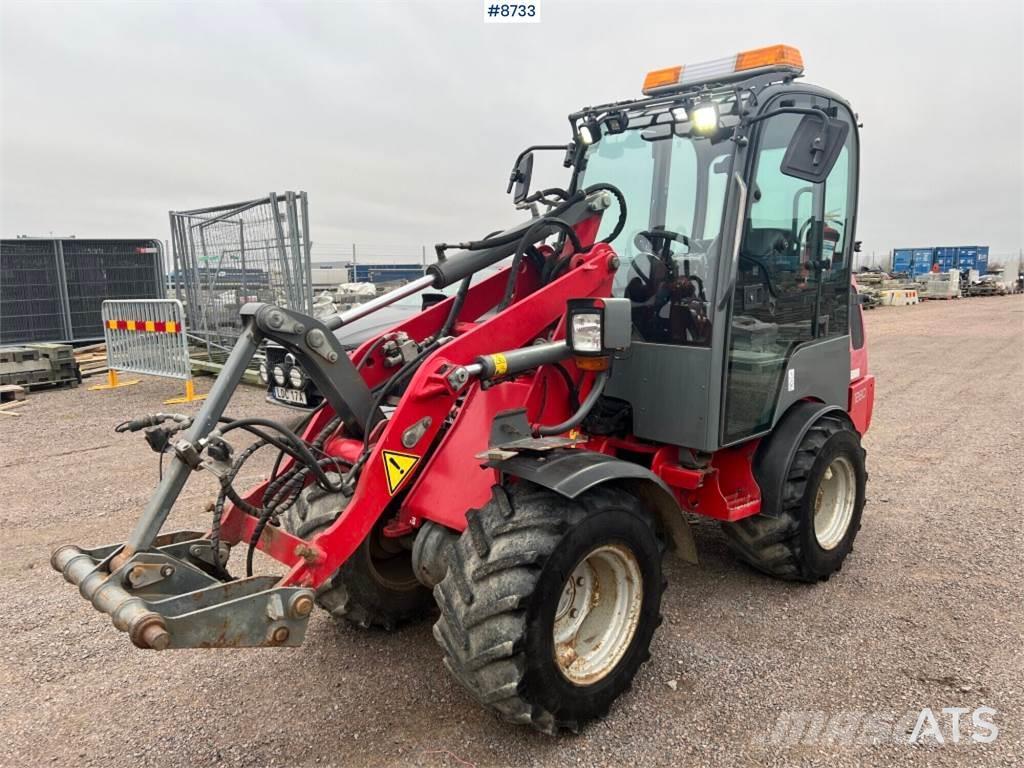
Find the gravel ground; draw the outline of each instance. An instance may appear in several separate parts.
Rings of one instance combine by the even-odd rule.
[[[20,418],[0,417],[0,584],[7,599],[0,664],[0,764],[101,766],[524,765],[1024,765],[1024,581],[1021,553],[1024,381],[1024,296],[880,308],[867,314],[872,369],[879,378],[874,423],[866,439],[870,476],[864,522],[855,551],[838,577],[815,587],[777,583],[732,561],[715,525],[698,524],[701,567],[669,563],[664,624],[655,637],[653,657],[607,718],[576,736],[551,738],[500,723],[477,706],[445,673],[427,622],[390,635],[335,626],[322,612],[313,618],[304,648],[275,650],[147,652],[137,650],[48,566],[48,552],[59,543],[97,544],[124,539],[156,480],[155,458],[137,436],[115,435],[110,429],[124,417],[154,410],[177,386],[156,378],[113,393],[77,389],[33,393]],[[911,718],[894,729],[905,738],[925,706],[939,717],[947,743],[927,745],[796,743],[775,738],[779,716],[821,711],[834,726],[846,712]],[[999,734],[993,743],[974,743],[969,713],[956,746],[944,707],[977,708],[994,707]],[[210,479],[196,477],[177,509],[173,527],[205,526]],[[247,388],[228,412],[281,414]]]

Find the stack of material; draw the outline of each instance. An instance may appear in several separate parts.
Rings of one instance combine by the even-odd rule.
[[[1002,296],[1008,293],[1007,287],[993,275],[984,275],[977,282],[970,285],[968,291],[968,296],[990,296],[997,295]]]
[[[960,275],[957,270],[941,273],[930,273],[919,278],[919,294],[922,299],[931,300],[939,299],[943,300],[956,299],[961,296],[960,283]]]
[[[774,350],[779,332],[778,326],[774,324],[768,324],[751,317],[743,315],[736,315],[733,320],[732,331],[735,347],[738,349],[755,352],[767,352]]]
[[[108,369],[105,342],[77,348],[74,353],[75,360],[79,367],[82,379],[99,374],[106,374]]]
[[[866,309],[872,309],[881,304],[880,292],[884,289],[899,288],[899,281],[894,280],[884,273],[878,272],[863,272],[854,274],[856,289],[859,295],[861,305]]]
[[[72,346],[67,344],[45,343],[29,344],[31,348],[38,350],[40,359],[48,361],[55,382],[71,381],[73,380],[77,383],[76,365]]]
[[[873,309],[881,304],[880,291],[874,288],[858,285],[857,289],[860,299],[861,306],[866,310]]]
[[[0,384],[14,384],[30,389],[35,387],[54,384],[67,383],[77,386],[78,382],[77,369],[70,345],[54,344],[31,344],[23,346],[0,348]]]

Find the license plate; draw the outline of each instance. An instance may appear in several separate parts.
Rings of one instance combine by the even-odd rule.
[[[291,389],[279,386],[275,386],[273,392],[275,399],[285,402],[298,405],[307,405],[307,397],[305,391]]]

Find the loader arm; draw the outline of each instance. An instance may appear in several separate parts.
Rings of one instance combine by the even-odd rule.
[[[332,576],[360,544],[384,513],[398,513],[400,526],[395,535],[409,534],[424,520],[407,505],[399,515],[400,498],[441,449],[433,443],[454,409],[455,422],[442,445],[450,445],[460,430],[476,426],[472,417],[460,412],[459,401],[466,397],[466,408],[474,407],[477,398],[466,396],[481,385],[475,382],[458,382],[450,375],[459,367],[493,351],[529,346],[560,320],[568,298],[609,295],[617,258],[611,246],[599,244],[584,256],[576,268],[480,323],[466,322],[462,333],[429,356],[414,374],[399,403],[371,449],[356,490],[340,517],[327,529],[310,540],[307,557],[294,564],[281,585],[318,588]],[[476,501],[494,471],[482,469],[467,454],[448,452],[437,460],[460,464],[466,474],[458,487],[448,489],[445,508],[463,518],[457,529],[464,527],[464,514]],[[472,302],[467,298],[466,317],[501,296],[494,291],[503,290],[507,276],[504,271],[479,284]],[[226,514],[221,527],[228,542],[253,529],[244,519],[251,517],[234,506]],[[411,465],[397,484],[388,483],[388,456],[412,456]],[[329,453],[353,457],[361,442],[342,437],[327,446]],[[427,423],[413,444],[404,437],[408,430]],[[440,510],[426,517],[453,523],[452,517]],[[274,556],[274,537],[258,545]],[[485,433],[481,448],[487,447]]]
[[[90,549],[67,545],[54,551],[50,564],[141,648],[285,646],[301,644],[317,588],[329,581],[384,514],[395,515],[403,498],[436,450],[438,434],[471,398],[465,396],[477,383],[452,375],[479,355],[524,346],[555,333],[569,297],[608,295],[618,259],[609,245],[593,245],[608,195],[575,193],[557,209],[562,218],[550,226],[544,219],[529,221],[502,234],[475,243],[434,265],[424,278],[325,323],[293,311],[269,305],[246,305],[246,327],[200,411],[173,446],[175,456],[126,543]],[[261,422],[277,429],[294,457],[304,456],[301,466],[313,474],[292,473],[297,493],[316,476],[321,487],[352,493],[343,513],[328,527],[306,541],[271,523],[268,507],[253,515],[270,485],[262,484],[217,515],[210,533],[160,531],[191,473],[203,468],[221,479],[223,504],[237,468],[226,433]],[[370,342],[349,359],[331,330],[428,284],[443,288],[561,230],[577,247],[571,257],[546,250],[546,256],[558,261],[560,276],[538,281],[535,268],[517,259],[503,271],[410,319],[403,327],[420,345],[409,380],[389,418],[380,408],[389,389],[378,386],[393,375]],[[299,439],[272,421],[242,418],[223,424],[225,407],[262,340],[278,342],[299,358],[326,401]],[[233,580],[222,566],[232,545],[247,542],[290,568],[283,578],[256,576]],[[330,480],[321,464],[335,459],[347,461],[351,469],[342,484]],[[309,452],[309,438],[336,422],[330,444],[318,447],[323,460]],[[395,523],[411,531],[419,521],[408,515]],[[478,318],[497,305],[501,310],[483,321]],[[293,468],[291,458],[282,466],[282,476]]]

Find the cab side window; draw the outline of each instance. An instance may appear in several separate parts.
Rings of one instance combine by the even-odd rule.
[[[857,193],[856,187],[857,163],[855,139],[851,116],[842,107],[838,107],[837,119],[851,124],[845,144],[824,185],[824,222],[822,234],[821,278],[822,282],[821,300],[819,311],[826,321],[823,335],[833,336],[849,333],[849,313],[851,288],[850,279],[852,248],[850,236],[853,227],[854,205]]]

